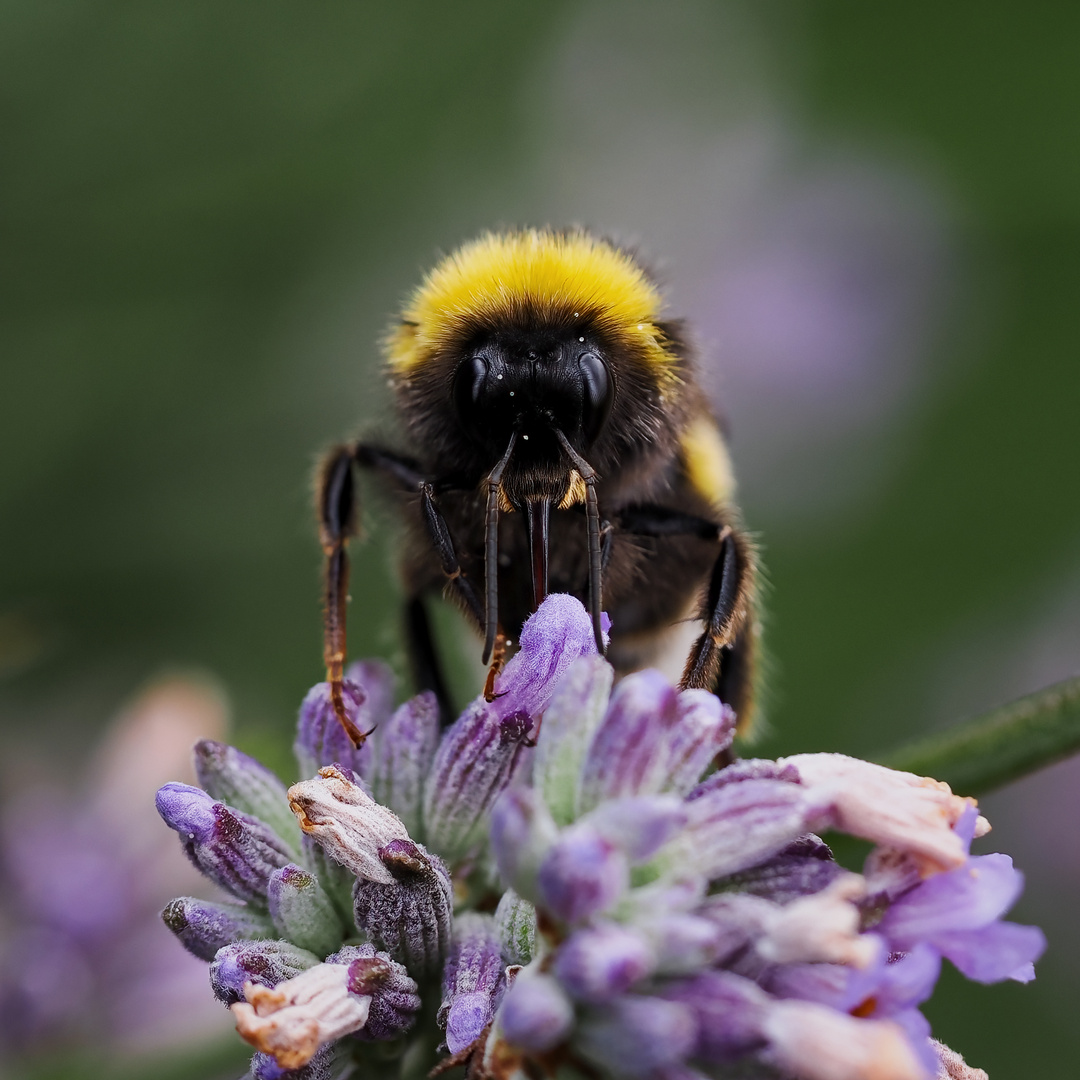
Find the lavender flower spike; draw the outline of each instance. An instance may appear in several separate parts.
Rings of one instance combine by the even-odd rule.
[[[323,957],[335,948],[342,940],[342,923],[331,900],[314,875],[294,864],[290,864],[271,874],[268,886],[268,896],[270,913],[275,925],[284,937]]]
[[[445,1030],[447,1047],[451,1054],[456,1054],[474,1042],[491,1021],[500,998],[505,989],[505,975],[495,920],[490,916],[467,912],[454,921],[454,940],[443,973],[443,997],[437,1020]]]
[[[322,1046],[365,1027],[372,997],[355,995],[349,990],[349,969],[346,965],[322,963],[272,989],[250,983],[245,988],[246,1001],[231,1005],[239,1034],[261,1052],[273,1056],[281,1068],[298,1069],[308,1064]]]
[[[318,778],[293,785],[288,792],[290,806],[299,819],[301,829],[318,841],[329,856],[361,878],[390,885],[395,878],[379,858],[379,850],[395,840],[409,840],[408,834],[402,822],[393,812],[375,802],[364,790],[339,768],[328,766],[319,770]]]
[[[289,811],[286,787],[274,773],[252,757],[225,743],[204,739],[195,744],[194,763],[199,785],[216,800],[265,822],[295,849],[300,838],[295,819]]]
[[[190,897],[180,897],[170,902],[162,912],[162,920],[189,952],[203,960],[211,961],[222,947],[240,940],[270,938],[275,935],[274,925],[266,915],[245,905],[230,903],[218,903]]]
[[[172,782],[159,789],[156,799],[157,808],[164,821],[179,834],[186,854],[199,870],[238,898],[263,908],[267,905],[267,885],[270,874],[276,869],[295,860],[296,855],[268,825],[246,814],[231,810],[199,789],[188,785]]]

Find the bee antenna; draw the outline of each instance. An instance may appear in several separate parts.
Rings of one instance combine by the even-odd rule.
[[[517,440],[517,432],[513,431],[505,453],[487,478],[487,500],[485,520],[485,641],[482,661],[485,665],[489,662],[494,646],[498,628],[498,543],[499,499],[501,480],[510,459]]]
[[[589,565],[589,610],[592,621],[595,641],[600,655],[606,655],[601,622],[602,601],[601,582],[601,555],[599,510],[596,489],[597,473],[572,446],[560,428],[552,426],[552,430],[558,439],[563,450],[580,475],[586,486],[586,511]]]

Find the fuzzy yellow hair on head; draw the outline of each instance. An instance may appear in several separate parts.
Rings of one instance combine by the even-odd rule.
[[[561,232],[545,229],[531,229],[516,232],[483,234],[438,263],[407,302],[400,325],[391,334],[386,348],[391,369],[403,375],[471,328],[499,320],[524,309],[566,317],[578,316],[594,321],[598,327],[636,345],[646,358],[667,366],[674,360],[656,323],[663,306],[661,294],[639,265],[628,255],[607,242],[583,231]]]

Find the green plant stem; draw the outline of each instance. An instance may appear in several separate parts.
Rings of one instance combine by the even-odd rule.
[[[940,733],[892,751],[878,760],[890,767],[944,780],[960,795],[981,795],[1080,751],[1080,676],[1056,684]]]

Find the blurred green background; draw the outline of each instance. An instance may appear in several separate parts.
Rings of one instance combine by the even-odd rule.
[[[34,755],[73,775],[110,717],[140,682],[165,667],[199,668],[220,678],[234,702],[236,741],[287,771],[290,729],[301,694],[320,677],[319,558],[309,504],[312,463],[327,442],[360,431],[390,432],[376,344],[391,314],[434,256],[489,225],[582,222],[639,243],[670,284],[671,309],[693,317],[717,406],[730,420],[746,518],[760,537],[772,585],[769,622],[775,690],[763,753],[829,748],[867,755],[1080,670],[1080,7],[1062,2],[932,4],[611,2],[419,4],[83,3],[0,4],[0,273],[0,716],[8,771]],[[1080,998],[1080,772],[1069,762],[986,800],[993,837],[1029,875],[1015,918],[1046,927],[1051,946],[1034,985],[984,988],[947,976],[928,1010],[937,1034],[997,1080],[1070,1074],[1080,1053],[1074,1005]],[[374,513],[368,543],[357,547],[349,645],[399,661],[390,532]]]

